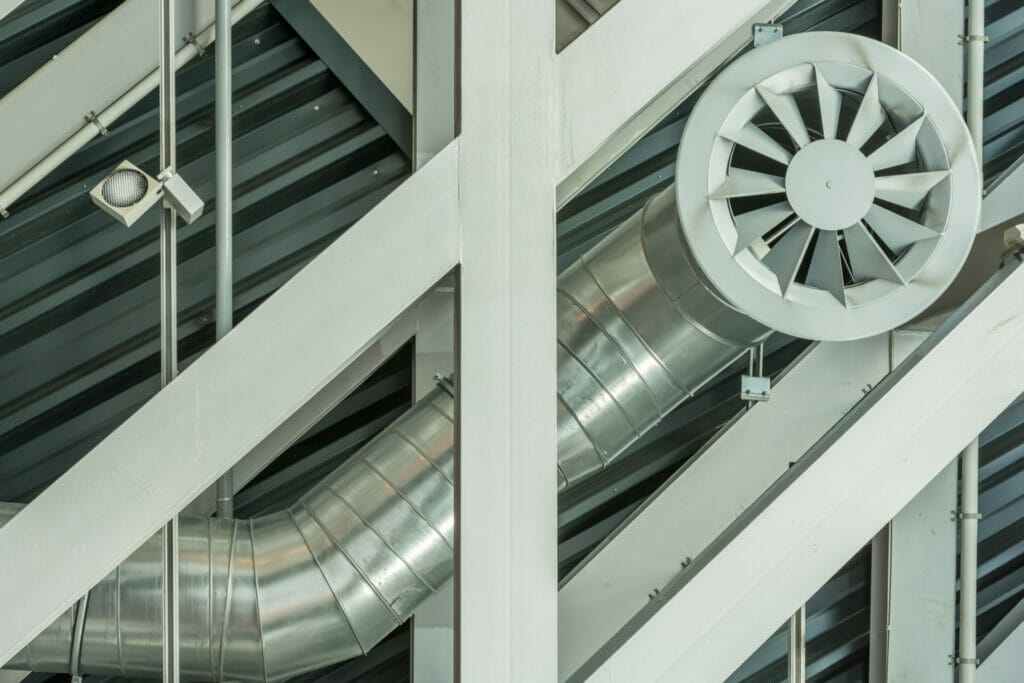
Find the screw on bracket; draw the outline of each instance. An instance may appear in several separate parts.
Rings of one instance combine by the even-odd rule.
[[[989,36],[982,34],[961,34],[958,36],[959,40],[959,44],[963,45],[970,42],[981,42],[985,43],[989,42]]]
[[[969,519],[980,520],[983,518],[983,514],[979,513],[968,513],[962,512],[955,510],[950,511],[952,516],[950,521],[957,521],[965,519]]]
[[[108,135],[109,131],[102,123],[99,119],[97,115],[94,111],[90,111],[88,115],[84,116],[84,119],[88,122],[94,124],[98,129],[101,135],[104,136]]]
[[[447,378],[438,373],[434,375],[435,384],[452,398],[455,398],[455,389],[453,383]]]
[[[200,58],[205,58],[206,54],[206,50],[198,41],[195,35],[191,32],[189,32],[186,37],[182,38],[183,44],[190,44],[195,47]]]

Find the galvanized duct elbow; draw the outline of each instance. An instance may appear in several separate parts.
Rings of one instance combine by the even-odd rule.
[[[977,166],[957,107],[921,67],[880,43],[844,34],[816,34],[782,39],[734,62],[714,81],[691,116],[680,149],[676,187],[667,188],[560,276],[558,283],[558,484],[564,488],[605,467],[672,409],[775,328],[812,339],[857,338],[906,321],[924,309],[946,288],[964,260],[977,225],[980,196]],[[183,519],[181,523],[181,669],[188,679],[281,680],[355,656],[370,649],[452,576],[454,517],[453,397],[438,387],[285,512],[249,520]],[[161,571],[159,538],[149,541],[89,593],[80,650],[72,647],[74,612],[65,613],[6,665],[40,671],[69,672],[73,650],[79,652],[76,670],[89,674],[157,676],[161,661]],[[836,182],[868,183],[867,151],[835,136],[863,136],[868,125],[890,126],[898,148],[881,156],[917,162],[915,173],[872,177],[878,196],[891,204],[873,226],[867,218],[844,230],[818,226],[800,212],[848,214],[852,208],[842,198],[805,204],[815,160],[830,149],[853,166],[836,175]],[[794,166],[783,179],[734,164],[748,151]],[[821,122],[836,124],[824,133],[805,128],[799,111],[818,100]],[[918,213],[892,217],[891,201],[909,199]],[[767,204],[755,195],[787,195],[781,203]],[[894,76],[880,83],[876,70],[891,66]],[[16,505],[0,509],[0,525],[16,512]],[[806,62],[809,55],[828,56],[822,67]],[[734,200],[755,197],[753,209]]]
[[[286,511],[248,520],[182,518],[180,535],[181,671],[189,678],[209,680],[280,680],[364,653],[410,616],[417,605],[448,582],[454,572],[454,399],[438,387]],[[768,333],[768,329],[731,309],[706,288],[686,265],[671,190],[662,193],[558,279],[558,392],[559,486],[570,485],[605,466],[703,383]],[[154,537],[89,592],[78,669],[91,675],[159,676],[161,663],[161,545]],[[75,613],[70,609],[7,664],[10,668],[69,673]],[[657,265],[648,261],[647,252],[667,257]]]

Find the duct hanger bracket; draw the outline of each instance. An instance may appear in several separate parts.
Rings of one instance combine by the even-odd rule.
[[[771,384],[771,378],[767,377],[746,375],[741,375],[741,399],[748,401],[756,401],[761,402],[770,400]]]
[[[455,389],[451,380],[439,374],[435,374],[434,378],[435,384],[452,398],[455,398]]]
[[[766,23],[756,23],[753,27],[753,46],[758,47],[773,42],[783,37],[783,26],[780,24]]]

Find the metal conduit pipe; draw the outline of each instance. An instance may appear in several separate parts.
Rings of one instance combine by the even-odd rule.
[[[233,324],[233,242],[232,127],[232,33],[231,0],[216,0],[215,82],[216,205],[216,339],[220,339],[229,332]],[[230,468],[217,482],[216,502],[218,516],[225,518],[233,517],[233,472]]]
[[[976,165],[963,167],[962,148],[974,159],[959,110],[933,80],[911,93],[916,103],[937,104],[927,142],[952,170],[940,172],[949,183],[924,202],[941,221],[926,252],[904,247],[899,264],[909,258],[924,276],[908,295],[889,281],[875,289],[873,279],[848,285],[851,302],[866,292],[903,300],[895,314],[866,297],[849,311],[803,272],[814,272],[816,254],[800,268],[806,247],[787,279],[791,295],[780,292],[770,268],[761,273],[750,259],[767,258],[779,248],[755,239],[737,249],[734,226],[706,222],[716,217],[747,224],[716,188],[718,181],[702,156],[709,119],[737,110],[748,120],[754,116],[753,98],[763,97],[769,109],[776,99],[753,88],[778,70],[798,74],[792,88],[818,87],[834,103],[829,84],[807,67],[808,54],[859,64],[866,54],[877,68],[889,59],[911,61],[893,50],[856,36],[818,34],[781,39],[726,67],[695,108],[681,145],[676,185],[662,192],[558,277],[558,486],[569,487],[604,467],[687,397],[776,329],[816,338],[855,338],[904,321],[930,304],[956,275],[976,229],[980,204]],[[182,518],[180,522],[181,669],[183,677],[208,680],[282,680],[368,651],[454,575],[454,400],[445,381],[287,510],[254,519]],[[160,538],[148,542],[90,592],[79,654],[80,671],[94,675],[157,676],[160,665]],[[67,673],[75,616],[69,610],[6,665],[14,668]],[[870,71],[836,68],[827,75],[866,93],[862,107],[879,106]],[[766,291],[727,296],[718,283],[748,276]],[[727,182],[775,192],[774,184],[752,177],[750,169],[728,173]],[[728,93],[751,67],[739,100],[721,110],[723,78]],[[752,122],[738,143],[765,147],[765,136]],[[738,304],[757,300],[755,295],[778,298],[776,313]],[[739,270],[714,265],[719,257],[741,260]],[[822,199],[813,210],[849,210]],[[18,511],[17,506],[0,507],[0,524]],[[810,316],[821,307],[826,321],[815,327]],[[841,150],[859,170],[860,158],[845,148]],[[899,95],[887,82],[885,97]],[[726,139],[711,132],[716,146]]]

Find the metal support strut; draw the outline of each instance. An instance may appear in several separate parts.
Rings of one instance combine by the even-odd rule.
[[[177,373],[176,219],[176,211],[165,202],[161,207],[160,237],[161,345],[161,385],[165,386],[173,380]],[[160,28],[160,163],[162,172],[173,171],[176,165],[175,118],[175,5],[174,0],[162,0]],[[179,683],[178,520],[176,515],[165,525],[163,533],[163,680],[167,683]]]
[[[233,302],[232,151],[232,72],[231,53],[232,43],[231,0],[216,0],[215,79],[215,107],[216,129],[215,135],[216,177],[216,339],[220,339],[231,330],[233,323]],[[230,468],[217,482],[217,517],[233,518],[233,473]]]

